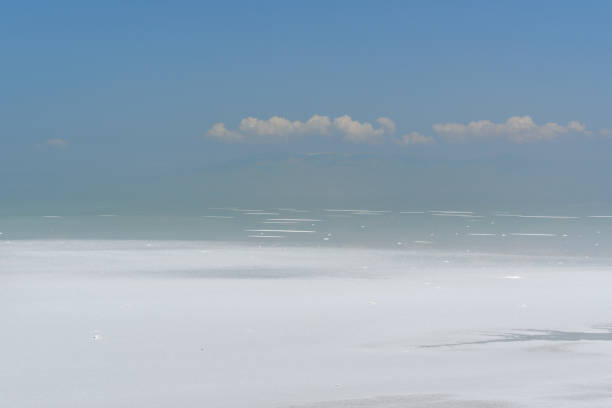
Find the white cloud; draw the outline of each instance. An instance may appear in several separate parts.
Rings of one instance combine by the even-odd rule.
[[[344,115],[334,119],[333,123],[337,130],[344,135],[344,140],[356,143],[370,143],[379,141],[382,136],[385,132],[385,127],[375,129],[370,123],[366,122],[361,123],[353,120],[350,116]]]
[[[435,142],[433,138],[429,136],[425,136],[418,132],[411,132],[410,134],[406,134],[396,141],[401,144],[431,144]]]
[[[344,140],[356,143],[369,143],[381,141],[383,135],[394,133],[396,124],[389,118],[381,117],[376,120],[382,126],[378,128],[367,122],[357,122],[347,115],[337,117],[332,121],[328,116],[314,115],[305,122],[294,121],[278,116],[274,116],[266,120],[253,117],[248,117],[241,120],[237,130],[228,130],[223,123],[217,123],[207,132],[208,136],[225,142],[248,141],[271,141],[275,139],[285,139],[293,136],[306,135],[325,135],[338,134],[343,136]]]
[[[567,126],[568,130],[569,130],[581,133],[587,133],[586,126],[583,124],[579,122],[575,121],[570,121]]]
[[[219,122],[213,125],[213,126],[207,133],[208,136],[225,142],[237,142],[243,140],[243,135],[237,132],[226,129],[224,123]]]
[[[612,136],[612,129],[607,128],[603,128],[599,130],[599,134],[603,136]]]
[[[328,133],[331,125],[331,121],[327,116],[313,115],[310,119],[305,122],[297,121],[292,121],[278,116],[274,116],[267,120],[264,120],[253,117],[248,117],[242,120],[239,127],[240,131],[247,134],[254,134],[260,136],[287,137],[292,135],[301,134],[311,134],[324,135]]]
[[[45,141],[45,145],[56,148],[63,148],[67,147],[68,143],[67,140],[60,138],[53,138]]]
[[[381,124],[385,129],[386,133],[391,134],[395,133],[396,127],[395,122],[389,118],[387,117],[381,117],[377,119],[377,122]]]
[[[506,139],[515,142],[526,142],[542,140],[552,140],[562,134],[570,132],[588,134],[585,125],[575,121],[571,121],[565,126],[553,122],[549,122],[542,125],[536,124],[530,116],[514,116],[502,123],[495,123],[488,120],[472,121],[467,124],[453,123],[434,124],[433,129],[438,133],[450,140],[459,141],[465,141],[475,139],[495,138]]]
[[[332,123],[328,116],[313,115],[305,124],[303,131],[303,133],[308,133],[308,132],[325,135],[329,133],[330,129]]]

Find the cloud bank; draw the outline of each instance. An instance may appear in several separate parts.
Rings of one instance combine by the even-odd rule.
[[[369,143],[394,142],[399,145],[423,145],[432,144],[438,141],[455,142],[465,142],[495,140],[502,140],[513,143],[522,143],[554,140],[563,134],[588,135],[593,134],[582,122],[570,121],[565,125],[553,122],[537,124],[530,115],[509,117],[506,121],[497,123],[490,120],[480,120],[467,123],[437,123],[432,126],[436,137],[428,136],[416,131],[394,138],[388,137],[396,132],[396,123],[388,117],[379,117],[374,124],[367,122],[360,122],[347,115],[339,116],[332,119],[328,116],[315,114],[306,121],[292,120],[278,116],[273,116],[268,119],[252,117],[243,118],[235,129],[228,129],[223,122],[216,123],[206,132],[207,137],[224,142],[249,142],[249,143],[286,141],[304,136],[316,136],[335,137],[350,143]],[[612,135],[612,129],[601,129],[599,133],[602,137]]]
[[[394,121],[386,117],[377,118],[378,128],[368,122],[361,122],[354,120],[348,115],[339,116],[332,120],[328,116],[314,115],[304,122],[298,120],[294,121],[278,116],[274,116],[266,120],[253,117],[248,117],[241,120],[237,130],[228,130],[223,122],[215,123],[207,133],[207,136],[223,142],[258,142],[286,140],[290,138],[304,135],[319,136],[327,136],[340,135],[346,142],[359,143],[375,143],[383,141],[385,135],[393,134],[396,127]]]
[[[433,125],[434,131],[449,141],[467,141],[479,139],[504,139],[513,142],[520,143],[547,140],[552,140],[563,134],[571,132],[585,134],[589,134],[584,124],[576,121],[571,121],[565,126],[553,122],[549,122],[541,125],[536,124],[531,117],[527,116],[515,116],[511,117],[502,123],[497,123],[487,120],[472,121],[467,124],[457,123],[439,123]]]

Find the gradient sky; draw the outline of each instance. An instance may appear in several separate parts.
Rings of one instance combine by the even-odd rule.
[[[453,206],[488,209],[521,208],[609,207],[612,200],[609,177],[612,172],[612,117],[610,113],[612,58],[612,3],[606,1],[572,2],[557,1],[317,2],[15,2],[5,5],[0,16],[0,50],[2,54],[0,120],[0,214],[128,212],[196,212],[215,205],[330,206],[403,208]]]

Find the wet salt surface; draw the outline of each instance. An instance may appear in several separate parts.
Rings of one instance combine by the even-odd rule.
[[[363,216],[352,209],[349,218],[335,219],[315,211],[307,217],[319,220],[311,233],[282,234],[284,239],[249,239],[277,234],[244,231],[267,219],[231,210],[235,218],[133,219],[122,217],[0,219],[0,317],[3,329],[0,338],[0,395],[4,405],[18,407],[201,406],[226,407],[612,407],[612,331],[612,262],[608,259],[609,220],[502,217],[491,224],[491,217],[471,219],[424,214]],[[557,236],[501,236],[512,233],[549,233]],[[195,240],[201,232],[207,240]],[[593,242],[602,242],[596,251]]]
[[[319,402],[310,404],[300,405],[292,405],[291,408],[390,408],[489,408],[501,408],[512,407],[513,405],[507,403],[496,401],[464,400],[454,398],[448,395],[409,395],[405,396],[388,396],[369,398]]]
[[[540,341],[561,341],[565,342],[572,341],[612,341],[612,328],[606,331],[586,332],[579,332],[552,330],[527,330],[523,329],[513,333],[490,334],[488,339],[475,341],[432,345],[423,345],[422,347],[430,348],[435,347],[447,347],[483,344],[513,342]]]

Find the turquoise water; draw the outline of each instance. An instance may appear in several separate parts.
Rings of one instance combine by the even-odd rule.
[[[480,213],[452,210],[408,210],[404,211],[321,209],[298,210],[294,209],[208,209],[196,216],[140,216],[128,215],[66,216],[38,216],[0,217],[0,240],[63,240],[82,239],[105,240],[167,240],[228,242],[270,246],[289,246],[300,245],[330,247],[345,246],[404,249],[488,252],[514,254],[537,254],[601,259],[612,256],[612,218],[604,214],[583,215],[569,214],[514,214],[498,212]]]

